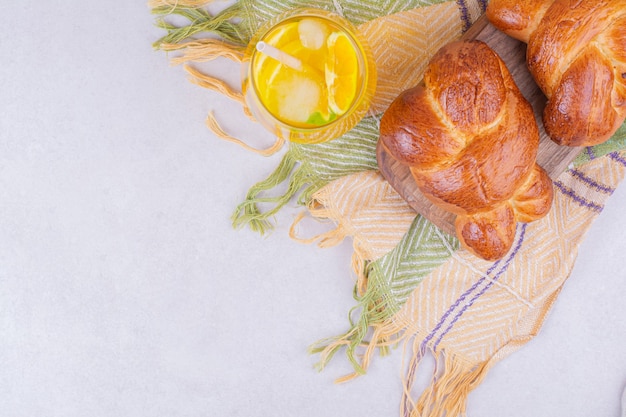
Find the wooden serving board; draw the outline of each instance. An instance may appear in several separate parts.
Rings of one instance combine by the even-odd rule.
[[[581,148],[559,146],[550,139],[543,128],[542,119],[542,113],[546,102],[546,98],[533,79],[526,66],[526,44],[512,38],[501,32],[488,22],[484,14],[464,35],[462,39],[476,39],[485,42],[497,53],[507,66],[521,92],[533,107],[540,132],[540,142],[538,150],[537,163],[546,170],[552,179],[558,177],[570,164],[581,150]],[[421,193],[412,177],[409,168],[395,161],[384,149],[379,141],[377,148],[377,159],[380,170],[383,176],[391,185],[407,202],[412,208],[449,234],[454,235],[455,231],[454,225],[455,215],[445,211],[436,206]]]

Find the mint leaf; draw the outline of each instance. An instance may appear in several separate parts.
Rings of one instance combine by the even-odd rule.
[[[311,114],[306,123],[318,126],[321,126],[326,124],[334,120],[338,116],[333,112],[332,112],[328,115],[328,119],[327,120],[321,112],[316,112],[312,114]]]

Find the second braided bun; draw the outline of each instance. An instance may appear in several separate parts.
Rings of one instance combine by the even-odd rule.
[[[547,133],[557,144],[570,146],[590,146],[602,143],[609,139],[624,122],[626,115],[626,0],[598,0],[573,2],[569,0],[528,0],[523,2],[508,0],[491,0],[487,9],[487,17],[495,27],[515,38],[527,43],[527,65],[533,77],[548,99],[543,115],[543,123]]]

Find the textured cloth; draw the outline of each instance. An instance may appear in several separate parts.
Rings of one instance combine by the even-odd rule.
[[[462,413],[463,390],[474,388],[492,364],[513,352],[536,335],[546,315],[571,271],[577,255],[577,249],[590,225],[601,212],[606,201],[622,180],[626,169],[625,154],[614,152],[563,173],[555,182],[556,189],[554,205],[547,217],[527,225],[520,224],[513,250],[500,261],[494,263],[478,260],[428,223],[420,224],[420,217],[402,233],[398,228],[389,239],[400,239],[393,251],[371,263],[367,295],[363,297],[362,323],[357,323],[350,332],[332,341],[326,341],[320,349],[329,358],[339,347],[348,346],[349,357],[364,369],[371,358],[373,342],[382,347],[404,341],[410,346],[405,350],[412,353],[411,366],[407,372],[406,382],[409,393],[415,368],[426,353],[430,352],[443,361],[439,383],[416,404],[408,397],[403,404],[407,415],[443,415],[444,410]],[[334,207],[325,213],[342,227],[347,223],[361,246],[366,239],[371,253],[378,242],[366,238],[369,229],[360,230],[351,217],[354,202],[327,192],[333,183],[313,196],[317,206]],[[400,212],[404,209],[381,194],[381,198],[370,202],[379,211]],[[361,348],[364,326],[375,330],[367,348]],[[357,177],[372,177],[371,173],[360,173],[339,181],[347,184],[362,182]],[[366,201],[362,196],[357,196],[358,201]],[[456,402],[446,403],[450,397]],[[376,180],[383,184],[382,176]]]
[[[375,153],[379,115],[400,92],[418,83],[429,59],[439,47],[459,37],[485,11],[487,1],[472,0],[444,1],[393,1],[353,0],[301,1],[243,0],[216,16],[207,14],[198,0],[153,0],[151,4],[168,34],[154,45],[168,51],[179,50],[178,63],[202,62],[222,55],[236,61],[257,26],[283,11],[302,6],[319,7],[339,13],[358,26],[368,40],[375,56],[379,80],[370,115],[344,136],[330,142],[314,145],[290,144],[276,171],[252,187],[233,215],[234,224],[263,232],[272,226],[271,217],[294,197],[316,218],[331,219],[337,227],[315,239],[321,246],[328,247],[350,237],[355,248],[352,262],[357,279],[355,290],[357,300],[347,332],[312,345],[312,351],[320,355],[320,368],[338,352],[343,351],[356,370],[339,381],[365,373],[376,351],[388,352],[390,347],[402,345],[407,356],[401,414],[407,416],[456,416],[464,413],[468,393],[481,382],[490,367],[534,337],[573,267],[581,240],[626,172],[626,155],[620,151],[626,144],[626,128],[622,127],[608,143],[583,150],[572,166],[555,181],[555,202],[548,216],[529,225],[519,224],[514,247],[506,257],[495,263],[479,260],[461,248],[456,238],[446,234],[414,212],[378,173]],[[423,357],[432,353],[438,362],[431,385],[421,393],[413,389],[413,380]],[[240,101],[240,92],[190,67],[191,80]],[[171,13],[189,19],[189,26],[175,26],[167,21]],[[218,41],[202,38],[207,31],[217,35]],[[282,182],[286,191],[271,195]],[[299,224],[293,224],[292,233],[297,238]]]

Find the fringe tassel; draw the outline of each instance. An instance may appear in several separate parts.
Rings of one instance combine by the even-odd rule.
[[[354,297],[359,303],[350,310],[349,318],[351,325],[350,330],[344,334],[333,338],[322,340],[312,345],[309,349],[310,354],[320,354],[320,359],[316,367],[320,372],[341,348],[345,347],[347,357],[352,364],[355,372],[336,379],[336,383],[343,383],[365,374],[373,356],[378,349],[380,356],[388,355],[390,347],[398,343],[397,335],[386,332],[386,324],[393,314],[388,310],[375,282],[372,278],[373,271],[372,264],[362,259],[353,259],[353,267],[364,269],[355,271],[359,277],[354,290]],[[351,317],[358,311],[359,319],[355,323]]]
[[[343,336],[322,341],[310,348],[310,353],[320,353],[320,361],[317,366],[318,370],[322,369],[340,348],[346,347],[348,356],[354,367],[355,372],[336,379],[336,383],[347,382],[365,373],[376,350],[380,350],[382,355],[386,354],[389,348],[405,341],[405,346],[412,346],[409,364],[403,383],[403,392],[400,415],[404,417],[453,417],[466,416],[466,408],[469,395],[482,381],[496,359],[492,359],[477,363],[471,363],[457,355],[451,354],[442,349],[436,352],[423,345],[423,338],[418,335],[406,334],[406,324],[395,323],[393,319],[377,319],[375,314],[369,319],[365,311],[359,321]],[[427,353],[431,354],[436,361],[429,386],[417,395],[413,392],[416,373]],[[365,327],[369,327],[371,333],[370,341],[364,341]],[[355,353],[358,347],[362,348],[363,354]]]
[[[310,348],[310,353],[320,353],[320,361],[317,367],[321,371],[340,348],[346,346],[348,350],[348,355],[355,368],[356,372],[337,379],[336,383],[343,383],[365,373],[376,348],[380,348],[382,356],[388,352],[384,346],[386,339],[381,336],[381,327],[374,325],[370,325],[367,313],[363,313],[358,323],[345,335],[320,342]],[[293,239],[304,244],[309,244],[317,242],[318,247],[327,248],[340,244],[350,233],[344,225],[340,224],[334,229],[306,239],[298,237],[296,229],[305,216],[305,212],[301,212],[290,227],[289,236]],[[367,290],[368,280],[366,270],[367,261],[361,251],[354,247],[351,265],[357,279],[355,286],[355,298],[360,299],[360,305],[364,306],[371,303]],[[309,211],[314,218],[325,219],[331,218],[329,210],[321,206],[317,206],[316,200],[311,201]],[[372,342],[363,342],[371,326],[375,329],[371,337]],[[362,345],[365,350],[361,360],[358,360],[356,350]]]
[[[233,89],[223,81],[216,78],[204,74],[198,70],[186,64],[184,68],[190,75],[190,82],[197,85],[219,93],[239,103],[243,106],[245,106],[245,100],[242,93]]]
[[[148,6],[152,9],[169,7],[170,8],[197,8],[202,7],[208,4],[213,2],[213,0],[148,0]]]
[[[404,392],[401,404],[401,415],[408,417],[451,417],[466,416],[466,409],[469,393],[481,383],[490,368],[490,361],[486,361],[476,364],[472,364],[457,356],[444,351],[436,352],[431,352],[435,359],[435,367],[430,385],[421,394],[416,403],[412,398],[411,392],[415,373],[419,364],[424,357],[423,347],[422,351],[412,358],[412,369],[409,370],[407,379],[404,383]]]
[[[310,238],[302,238],[297,235],[297,227],[305,217],[305,212],[301,212],[292,223],[289,232],[289,236],[296,241],[303,244],[311,244],[317,242],[318,247],[323,248],[333,247],[341,243],[349,233],[344,226],[340,224],[334,229],[317,235]],[[309,210],[313,217],[320,219],[328,219],[329,217],[328,210],[324,208],[316,208],[312,207],[317,203],[313,201]]]
[[[254,121],[254,117],[247,106],[243,94],[238,91],[233,90],[230,86],[223,81],[214,77],[207,75],[188,65],[183,66],[190,76],[189,81],[199,86],[219,93],[239,103],[243,109],[244,114]],[[206,125],[216,136],[229,142],[234,143],[249,151],[256,153],[262,156],[270,156],[281,150],[285,143],[285,138],[279,135],[276,136],[276,140],[269,148],[263,149],[254,148],[243,141],[228,134],[222,129],[212,113],[208,113],[206,121]]]
[[[381,350],[381,355],[388,354],[388,338],[382,335],[383,326],[370,323],[370,318],[375,317],[367,307],[379,304],[371,301],[376,298],[367,292],[368,281],[367,262],[362,251],[355,244],[352,259],[352,269],[357,277],[355,288],[355,297],[364,311],[356,324],[352,322],[352,328],[345,334],[336,338],[327,339],[316,344],[309,349],[311,353],[320,353],[320,360],[317,367],[321,371],[340,348],[345,346],[348,351],[348,356],[355,369],[354,373],[338,378],[335,382],[340,383],[347,382],[365,373],[377,348]],[[297,236],[296,229],[305,216],[303,211],[294,221],[290,229],[290,237],[298,242],[306,244],[317,243],[320,248],[325,248],[338,245],[351,233],[344,224],[340,224],[334,229],[306,239]],[[311,215],[318,219],[338,218],[330,210],[312,198],[308,210]],[[385,314],[384,308],[377,308],[376,312]],[[365,338],[371,332],[370,342],[365,342]],[[356,352],[360,347],[365,351],[362,355]]]
[[[404,417],[453,417],[466,416],[466,407],[469,394],[482,382],[490,368],[497,360],[496,355],[485,361],[473,363],[464,358],[448,352],[443,348],[435,351],[424,343],[424,335],[409,332],[410,324],[400,320],[396,317],[378,321],[373,327],[371,342],[364,344],[367,348],[360,364],[362,370],[366,370],[376,348],[382,349],[399,344],[403,341],[405,345],[404,356],[409,358],[408,365],[403,382],[403,392],[400,415]],[[428,353],[436,360],[430,383],[422,392],[416,395],[414,386],[417,372]],[[335,340],[335,346],[328,345],[327,349],[337,349],[355,342],[354,338],[358,336],[358,332],[355,327],[342,339]],[[339,379],[338,382],[348,381],[358,375],[358,368],[356,373]],[[329,360],[330,356],[323,359]]]
[[[249,151],[256,153],[262,156],[270,156],[276,153],[283,147],[285,140],[281,137],[277,137],[277,138],[273,145],[265,149],[259,149],[252,147],[243,141],[224,132],[220,126],[212,113],[209,113],[206,120],[207,127],[218,137],[229,142],[234,143]]]
[[[308,177],[305,170],[302,166],[296,168],[298,161],[289,150],[285,155],[276,169],[267,179],[256,184],[249,190],[245,201],[237,207],[232,217],[234,227],[238,228],[247,225],[254,231],[259,232],[263,234],[272,228],[273,224],[269,219],[288,203],[293,196],[305,185]],[[272,197],[259,197],[262,192],[270,190],[287,180],[289,181],[287,190],[281,195]],[[265,212],[261,212],[259,205],[265,203],[275,205]]]
[[[466,407],[469,394],[482,382],[490,368],[497,360],[497,354],[484,361],[473,363],[457,355],[449,353],[443,348],[435,351],[424,343],[424,335],[410,331],[411,324],[385,310],[372,286],[360,300],[363,310],[359,319],[346,334],[339,337],[323,340],[310,348],[310,353],[320,353],[320,361],[316,367],[320,370],[328,363],[339,349],[346,347],[348,357],[354,366],[355,372],[336,379],[337,383],[347,382],[365,373],[377,348],[384,356],[390,347],[398,345],[404,341],[404,357],[409,360],[403,384],[403,393],[400,415],[404,417],[453,417],[466,416]],[[429,386],[416,395],[414,386],[417,373],[428,352],[436,361]],[[367,333],[371,334],[368,341],[364,340]],[[356,353],[360,347],[362,353]]]
[[[191,75],[190,80],[192,83],[219,93],[241,104],[245,114],[252,120],[255,120],[246,104],[242,93],[234,90],[223,81],[207,75],[188,65],[184,65],[184,69]],[[254,148],[243,141],[228,134],[222,129],[212,113],[208,113],[206,121],[207,127],[217,136],[225,140],[238,145],[247,150],[258,154],[262,156],[270,156],[276,153],[284,146],[285,140],[282,136],[277,136],[275,142],[269,147],[265,149]]]
[[[347,236],[351,236],[354,234],[343,224],[339,224],[334,229],[309,238],[302,238],[297,235],[297,227],[305,217],[305,212],[301,212],[292,223],[289,232],[289,236],[294,240],[303,244],[312,244],[317,242],[317,246],[321,248],[327,248],[336,246],[343,242]],[[357,277],[356,286],[356,292],[359,297],[363,296],[366,292],[367,282],[367,276],[365,272],[366,258],[362,251],[355,245],[353,248],[353,252],[351,260],[351,268]],[[308,202],[308,211],[315,219],[322,219],[339,218],[328,209],[323,207],[317,200],[313,199]]]
[[[159,48],[165,52],[182,51],[182,55],[172,58],[171,61],[172,65],[184,64],[188,62],[207,62],[222,57],[237,63],[241,63],[243,58],[245,48],[241,46],[233,45],[217,39],[203,39],[179,43],[162,43]]]
[[[309,238],[302,238],[297,235],[297,227],[305,217],[305,212],[301,212],[297,217],[292,224],[290,228],[289,235],[293,240],[303,244],[311,244],[317,242],[317,246],[321,248],[326,248],[338,245],[348,236],[353,236],[354,234],[345,224],[341,223],[334,229]],[[360,297],[366,293],[367,281],[367,276],[365,272],[366,258],[364,251],[355,244],[353,247],[353,252],[351,262],[351,268],[357,277],[356,288],[357,295]],[[315,218],[324,220],[341,218],[335,213],[321,204],[314,198],[308,200],[307,204],[310,215]]]
[[[219,93],[239,103],[242,107],[244,112],[251,120],[255,121],[254,117],[250,111],[245,101],[245,99],[242,93],[231,88],[228,84],[221,80],[205,74],[194,68],[188,65],[184,65],[184,69],[191,75],[190,82],[199,86]],[[277,143],[273,146],[280,148]],[[284,139],[282,139],[281,144],[284,143]]]
[[[157,27],[166,30],[167,34],[153,44],[154,49],[161,49],[162,44],[177,44],[198,34],[207,32],[215,34],[223,40],[239,45],[245,45],[249,36],[241,22],[243,6],[238,2],[214,16],[207,11],[197,6],[190,7],[185,4],[191,0],[177,2],[173,0],[174,6],[167,0],[156,0],[155,6],[152,10],[153,14],[162,16],[156,22]],[[171,15],[177,15],[189,20],[188,26],[177,26],[168,22],[165,17]],[[193,1],[194,5],[201,2]],[[166,1],[165,5],[160,3]],[[235,23],[236,18],[239,22]]]
[[[250,119],[255,120],[246,103],[242,93],[231,88],[223,81],[204,73],[186,64],[190,62],[206,62],[221,57],[229,59],[237,63],[241,63],[243,58],[246,36],[238,25],[231,21],[237,18],[241,21],[242,5],[236,3],[215,16],[210,15],[208,11],[199,8],[210,2],[205,0],[150,0],[149,5],[153,9],[153,13],[164,16],[175,14],[187,18],[191,23],[186,26],[178,27],[169,23],[162,17],[157,21],[157,25],[169,33],[154,43],[154,47],[167,52],[182,51],[182,55],[172,58],[172,65],[184,64],[184,68],[190,76],[190,81],[195,84],[219,93],[241,104],[244,112]],[[207,126],[216,136],[239,145],[263,156],[269,156],[281,149],[285,141],[283,137],[278,137],[274,144],[266,149],[257,149],[248,145],[241,140],[227,134],[219,125],[211,112],[206,119]],[[202,39],[183,42],[187,39],[200,32],[214,32],[222,39]]]

